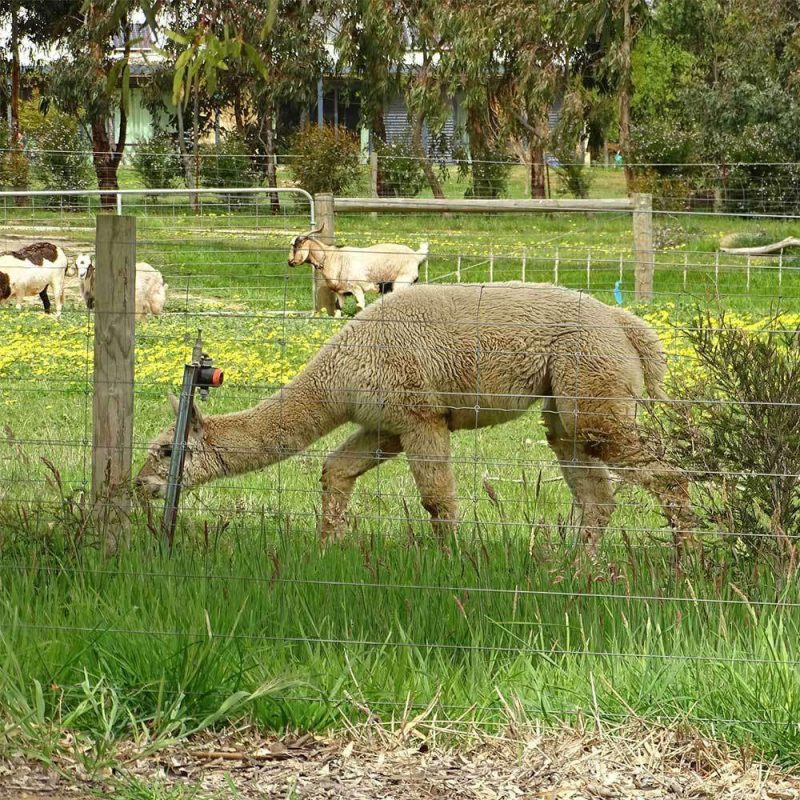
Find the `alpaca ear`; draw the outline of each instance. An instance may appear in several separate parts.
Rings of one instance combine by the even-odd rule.
[[[202,431],[204,424],[204,417],[198,406],[196,401],[193,401],[190,417],[190,423],[193,429],[198,432]]]
[[[204,417],[198,406],[196,401],[193,401],[190,413],[190,423],[193,429],[200,431],[204,424]],[[177,417],[180,405],[180,401],[178,397],[171,392],[168,392],[168,397],[175,416]]]

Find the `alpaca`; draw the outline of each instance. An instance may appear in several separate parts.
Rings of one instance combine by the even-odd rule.
[[[456,488],[450,457],[450,433],[494,425],[516,418],[538,400],[542,400],[547,440],[558,459],[580,515],[580,530],[592,548],[610,519],[614,504],[610,470],[654,493],[676,534],[692,525],[687,478],[655,457],[636,425],[636,411],[645,390],[651,398],[667,399],[660,386],[667,366],[659,337],[641,320],[623,309],[607,306],[585,293],[545,284],[421,285],[415,291],[390,294],[360,313],[325,345],[290,383],[253,408],[230,414],[204,417],[194,408],[183,476],[184,486],[199,485],[215,478],[257,470],[294,455],[345,422],[355,422],[360,428],[326,459],[322,472],[323,499],[320,532],[323,538],[339,537],[344,530],[346,509],[357,477],[404,451],[423,503],[439,536],[457,523]],[[140,492],[162,496],[167,482],[174,425],[155,438],[136,480]]]

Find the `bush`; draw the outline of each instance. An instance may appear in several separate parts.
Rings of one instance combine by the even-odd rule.
[[[20,149],[15,150],[11,149],[10,133],[7,125],[0,123],[0,188],[8,190],[24,190],[29,188],[29,160]]]
[[[247,187],[260,184],[260,180],[254,164],[250,149],[242,138],[233,133],[229,133],[224,135],[219,145],[201,146],[200,181],[201,186],[226,188]]]
[[[400,140],[387,144],[379,143],[377,150],[379,161],[379,169],[381,173],[383,182],[383,194],[387,196],[406,197],[416,196],[426,185],[426,179],[422,166],[411,145],[407,140]]]
[[[358,137],[349,130],[327,126],[306,126],[299,131],[292,140],[292,151],[295,156],[289,165],[292,176],[298,186],[313,194],[321,192],[331,192],[335,194],[341,194],[358,181],[361,175],[360,158],[360,143]]]
[[[800,535],[800,478],[797,473],[800,462],[800,344],[797,330],[782,328],[780,315],[754,330],[737,327],[724,312],[713,318],[710,313],[700,313],[685,331],[700,367],[678,385],[676,396],[691,398],[696,402],[668,404],[665,413],[668,422],[663,440],[669,461],[695,475],[693,495],[698,509],[713,528],[733,534],[738,547],[757,557],[787,558]]]
[[[562,195],[570,195],[577,198],[584,198],[588,197],[594,177],[590,170],[582,162],[576,161],[575,153],[560,153],[558,158],[559,166],[555,170],[559,178],[559,182],[556,188],[556,193]]]
[[[141,140],[136,143],[131,163],[134,170],[146,188],[150,189],[171,188],[176,180],[182,177],[183,171],[180,154],[172,137],[168,134],[161,132],[148,139]]]
[[[652,194],[654,209],[664,211],[681,211],[690,209],[696,196],[690,180],[681,174],[666,175],[653,170],[636,167],[631,191]]]
[[[77,120],[73,117],[51,109],[46,116],[38,115],[24,129],[29,138],[29,146],[37,150],[32,165],[34,179],[45,189],[89,189],[94,183],[94,174],[86,144],[80,133]]]
[[[474,156],[469,160],[462,158],[464,154],[457,151],[453,154],[459,159],[459,177],[464,178],[469,177],[470,181],[464,193],[464,198],[484,198],[493,199],[507,196],[508,181],[513,164],[507,151],[501,147],[495,146],[486,149],[480,154],[480,158]]]

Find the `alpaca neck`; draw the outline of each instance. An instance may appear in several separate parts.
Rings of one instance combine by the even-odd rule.
[[[220,474],[238,474],[263,468],[299,453],[315,441],[337,427],[343,420],[336,419],[320,398],[316,397],[303,386],[293,382],[253,408],[231,414],[208,418],[205,423],[205,440],[207,445],[215,451]]]

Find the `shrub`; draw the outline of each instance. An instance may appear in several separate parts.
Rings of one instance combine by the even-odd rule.
[[[692,182],[686,177],[680,174],[666,175],[650,169],[636,168],[632,185],[633,192],[648,193],[652,195],[654,210],[681,211],[691,209],[695,197],[695,193],[692,187]]]
[[[464,194],[464,198],[487,198],[491,199],[503,197],[507,194],[508,181],[513,163],[510,159],[509,154],[505,149],[499,146],[492,146],[484,150],[479,157],[475,156],[469,160],[462,158],[463,153],[454,153],[459,160],[459,177],[464,178],[469,177],[469,183]]]
[[[260,181],[253,160],[250,149],[242,138],[233,133],[229,133],[224,135],[219,145],[205,146],[201,148],[200,181],[202,186],[223,188],[246,187],[257,185]]]
[[[390,196],[405,197],[412,197],[418,194],[426,185],[426,178],[419,159],[414,152],[412,145],[406,140],[398,140],[389,144],[379,143],[377,150],[379,158],[379,168],[382,176],[384,189],[383,194]]]
[[[306,126],[299,131],[292,140],[292,152],[295,156],[289,165],[293,178],[298,186],[313,194],[321,192],[331,192],[335,194],[341,194],[358,181],[361,175],[360,158],[360,143],[358,137],[349,130],[327,126]]]
[[[7,125],[0,123],[0,188],[10,190],[24,190],[29,188],[29,160],[21,150],[11,148],[10,133]],[[21,198],[17,198],[19,204]]]
[[[34,179],[46,189],[88,189],[94,184],[94,175],[87,146],[80,133],[77,120],[73,117],[59,112],[51,108],[47,115],[39,115],[29,123],[25,130],[30,138],[29,145],[37,150],[32,165]]]
[[[561,154],[559,156],[559,166],[555,170],[560,180],[556,188],[556,194],[571,195],[578,198],[584,198],[588,197],[594,177],[590,170],[581,162],[576,160],[575,153]]]
[[[738,326],[723,312],[716,316],[704,311],[684,331],[700,367],[681,381],[674,396],[693,398],[691,403],[666,404],[665,415],[668,421],[663,440],[670,461],[695,475],[693,494],[699,511],[713,528],[732,534],[739,548],[759,558],[767,556],[780,559],[790,556],[800,534],[800,478],[797,474],[800,461],[800,344],[797,331],[783,326],[779,315],[755,329]]]
[[[169,134],[160,131],[150,138],[141,140],[136,143],[131,163],[133,168],[145,187],[149,189],[168,188],[172,186],[176,180],[182,177],[183,173],[180,155],[173,139]]]

